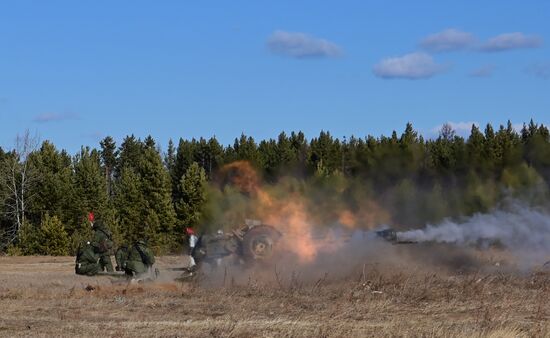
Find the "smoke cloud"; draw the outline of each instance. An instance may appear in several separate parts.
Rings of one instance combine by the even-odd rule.
[[[401,232],[397,234],[399,239],[406,241],[449,243],[468,246],[475,245],[495,244],[502,245],[517,258],[526,259],[536,264],[550,256],[550,215],[543,211],[516,202],[506,208],[496,210],[487,214],[476,214],[462,222],[455,222],[447,220],[437,225],[428,225],[426,228]]]
[[[235,264],[234,256],[221,263],[224,269],[205,269],[216,283],[231,280],[246,283],[251,276],[268,280],[283,278],[289,280],[295,272],[300,272],[300,280],[315,281],[327,274],[329,279],[360,273],[368,266],[375,266],[390,270],[398,266],[409,268],[451,272],[472,270],[493,269],[529,270],[550,259],[550,213],[510,199],[505,206],[486,214],[476,214],[458,221],[449,219],[439,223],[434,222],[424,228],[390,233],[397,234],[397,238],[385,238],[378,230],[401,226],[397,214],[406,211],[403,206],[410,205],[409,199],[394,210],[387,208],[387,195],[376,200],[366,193],[367,188],[355,185],[352,194],[345,192],[352,186],[339,175],[327,177],[313,177],[309,182],[285,176],[274,183],[266,183],[249,162],[237,161],[224,166],[210,188],[211,202],[208,207],[212,218],[207,226],[211,231],[222,229],[229,233],[247,219],[255,219],[278,230],[282,235],[270,260],[253,266]],[[425,218],[418,217],[418,221],[405,223],[414,228],[426,223]],[[426,210],[418,207],[408,212],[409,218]],[[399,194],[403,191],[392,191],[388,194]],[[442,193],[434,196],[441,198]]]

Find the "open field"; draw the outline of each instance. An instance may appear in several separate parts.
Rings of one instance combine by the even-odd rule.
[[[65,336],[110,337],[145,336],[188,337],[392,337],[477,337],[542,337],[550,335],[550,273],[541,271],[521,273],[493,271],[489,272],[473,271],[466,272],[418,269],[412,265],[402,266],[388,266],[366,265],[350,274],[332,279],[323,274],[313,280],[301,280],[300,274],[280,275],[274,272],[272,278],[259,277],[252,273],[239,281],[227,276],[209,283],[175,282],[165,276],[155,283],[131,285],[111,277],[85,277],[73,275],[73,257],[0,257],[0,336]],[[180,257],[160,257],[158,265],[162,272],[182,261]],[[93,286],[88,292],[86,286]]]

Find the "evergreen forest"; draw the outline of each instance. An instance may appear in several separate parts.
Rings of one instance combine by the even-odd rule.
[[[509,122],[499,126],[472,126],[469,136],[459,136],[447,123],[433,138],[424,138],[410,124],[388,136],[347,137],[340,139],[325,131],[311,138],[300,132],[280,133],[276,139],[257,140],[243,134],[230,145],[222,145],[216,138],[178,139],[161,146],[151,135],[142,139],[130,134],[118,142],[107,136],[94,148],[83,147],[74,155],[48,141],[41,141],[27,133],[19,137],[13,147],[0,149],[0,252],[21,255],[72,255],[81,241],[91,237],[91,228],[86,216],[91,210],[109,226],[117,243],[129,242],[145,237],[158,253],[177,252],[184,241],[185,227],[192,226],[200,232],[229,229],[243,223],[245,219],[260,217],[252,206],[257,196],[236,183],[235,176],[248,180],[246,172],[236,173],[231,164],[246,163],[264,189],[273,197],[300,196],[319,227],[347,224],[360,228],[374,228],[382,224],[401,229],[414,228],[489,211],[510,200],[547,208],[550,195],[550,133],[546,126],[530,121],[517,132]]]

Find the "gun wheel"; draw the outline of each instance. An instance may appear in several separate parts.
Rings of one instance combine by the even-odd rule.
[[[251,248],[251,250],[256,260],[257,259],[263,259],[268,258],[272,256],[272,249],[273,245],[272,241],[269,237],[265,236],[261,236],[263,237],[256,238],[252,241]]]
[[[268,261],[273,255],[273,250],[276,242],[280,235],[276,230],[268,226],[259,226],[253,228],[246,233],[243,239],[243,257],[249,261]]]

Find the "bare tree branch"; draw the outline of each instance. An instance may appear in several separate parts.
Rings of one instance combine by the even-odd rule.
[[[37,148],[39,144],[39,139],[37,135],[31,136],[27,129],[24,134],[16,137],[14,152],[2,163],[0,175],[1,184],[7,188],[7,196],[5,196],[2,207],[5,211],[5,215],[9,216],[13,223],[6,228],[0,230],[0,250],[4,249],[16,240],[24,223],[29,199],[29,193],[32,189],[32,185],[36,182],[37,177],[34,173],[30,164],[29,157]]]

